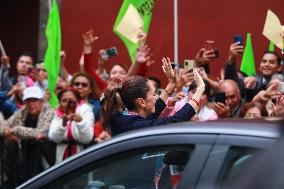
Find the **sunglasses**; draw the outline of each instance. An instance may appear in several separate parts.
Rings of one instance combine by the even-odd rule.
[[[79,87],[81,85],[83,88],[87,88],[89,85],[87,83],[81,82],[75,82],[74,81],[73,86]]]
[[[43,71],[46,72],[46,70],[42,68],[37,68],[36,71],[39,72]]]

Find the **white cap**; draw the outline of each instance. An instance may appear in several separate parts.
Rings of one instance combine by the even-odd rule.
[[[43,92],[40,88],[35,86],[30,86],[32,87],[26,87],[28,88],[24,89],[23,94],[23,101],[25,101],[27,99],[31,98],[42,99],[44,97],[44,93]]]

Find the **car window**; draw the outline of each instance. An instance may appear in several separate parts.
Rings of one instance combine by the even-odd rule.
[[[45,188],[56,189],[67,189],[72,188],[81,189],[100,189],[104,188],[115,189],[155,189],[159,188],[164,189],[171,189],[175,186],[177,186],[183,170],[193,153],[195,146],[193,145],[188,145],[184,146],[181,145],[177,146],[170,146],[164,147],[164,146],[139,149],[123,152],[92,163],[92,164],[81,168],[76,171],[65,176],[57,180]]]
[[[225,182],[235,178],[241,174],[244,173],[246,167],[249,165],[253,158],[259,150],[253,148],[241,147],[231,147],[228,151],[220,172],[218,179],[218,183],[221,185],[225,183]]]

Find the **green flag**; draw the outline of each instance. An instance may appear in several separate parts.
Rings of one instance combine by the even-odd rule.
[[[137,38],[137,34],[138,28],[143,29],[145,33],[147,33],[149,29],[152,13],[154,6],[155,0],[124,0],[124,1],[121,7],[113,28],[113,30],[121,39],[125,44],[128,50],[132,63],[134,63],[136,54],[136,51],[139,45],[136,39],[134,38]]]
[[[249,33],[247,33],[246,45],[245,48],[241,64],[240,70],[249,76],[255,75],[256,73],[256,71],[254,61],[254,57],[252,44],[251,39],[251,34]]]
[[[45,32],[47,38],[47,42],[48,46],[46,52],[44,60],[44,68],[47,70],[48,74],[48,89],[50,93],[51,96],[50,101],[51,106],[55,108],[58,104],[58,100],[56,95],[55,94],[55,90],[60,68],[60,62],[61,40],[61,35],[60,22],[59,9],[56,0],[52,0],[52,6],[50,11],[48,21]]]
[[[275,51],[275,47],[273,42],[271,40],[269,46],[269,51],[274,52]]]

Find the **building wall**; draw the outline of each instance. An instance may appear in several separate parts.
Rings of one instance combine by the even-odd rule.
[[[213,75],[217,76],[222,66],[228,55],[229,47],[233,40],[233,35],[239,34],[245,37],[247,32],[252,33],[252,41],[255,54],[255,60],[258,67],[262,52],[269,46],[269,42],[262,34],[263,27],[266,16],[267,9],[269,8],[275,12],[284,22],[284,12],[282,6],[282,0],[257,0],[252,1],[242,0],[220,0],[216,1],[202,0],[179,0],[178,8],[179,14],[179,62],[182,63],[184,59],[193,59],[198,50],[202,47],[206,39],[215,40],[215,46],[220,50],[220,58],[211,62],[210,67]],[[113,46],[117,46],[120,55],[111,59],[108,64],[108,69],[113,62],[119,62],[129,66],[130,62],[129,57],[122,41],[111,31],[121,5],[122,0],[69,0],[62,3],[62,19],[63,47],[68,53],[67,68],[75,72],[78,68],[78,62],[82,48],[82,41],[81,34],[85,31],[92,28],[94,29],[94,33],[101,38],[94,43],[94,51],[96,55],[100,48],[107,48]],[[149,76],[155,76],[159,77],[162,75],[161,64],[161,58],[166,55],[172,59],[174,58],[174,43],[173,39],[174,35],[173,24],[173,0],[156,0],[151,24],[148,37],[148,43],[154,54],[155,63],[150,70]]]
[[[220,50],[220,58],[213,60],[210,64],[211,71],[214,76],[218,75],[221,68],[228,55],[229,46],[232,42],[233,35],[239,34],[245,37],[247,32],[251,32],[257,67],[261,57],[261,53],[268,47],[269,42],[262,34],[263,27],[268,7],[277,14],[284,24],[284,13],[282,4],[282,0],[252,0],[248,1],[242,0],[220,0],[216,1],[202,0],[178,0],[179,12],[179,62],[182,64],[184,59],[193,59],[199,48],[202,47],[206,39],[215,40],[215,46]],[[78,71],[78,62],[83,46],[81,34],[93,27],[95,35],[97,35],[101,38],[95,42],[94,47],[95,57],[99,49],[117,46],[120,55],[111,59],[107,64],[108,70],[113,63],[117,62],[125,64],[130,67],[130,60],[127,51],[123,43],[112,31],[115,20],[123,0],[70,0],[62,2],[61,14],[62,34],[62,47],[67,53],[66,66],[72,72]],[[0,37],[8,54],[14,63],[19,54],[27,51],[32,53],[36,57],[42,58],[43,53],[37,53],[44,50],[44,42],[40,43],[43,39],[38,33],[44,29],[39,30],[44,23],[39,24],[39,10],[40,12],[39,0],[20,1],[8,0],[1,0],[0,7],[0,15],[1,19],[0,32]],[[165,80],[164,76],[161,69],[161,58],[166,55],[172,59],[174,58],[174,51],[173,8],[173,0],[156,0],[151,24],[148,37],[148,43],[154,55],[155,63],[150,70],[148,75],[160,77]]]
[[[38,18],[39,12],[39,1],[37,0],[22,1],[14,0],[1,0],[0,5],[0,17],[1,19],[0,24],[0,38],[2,42],[7,53],[10,57],[12,65],[14,65],[18,57],[21,53],[26,52],[30,53],[36,60],[37,58],[38,26],[39,22]]]

